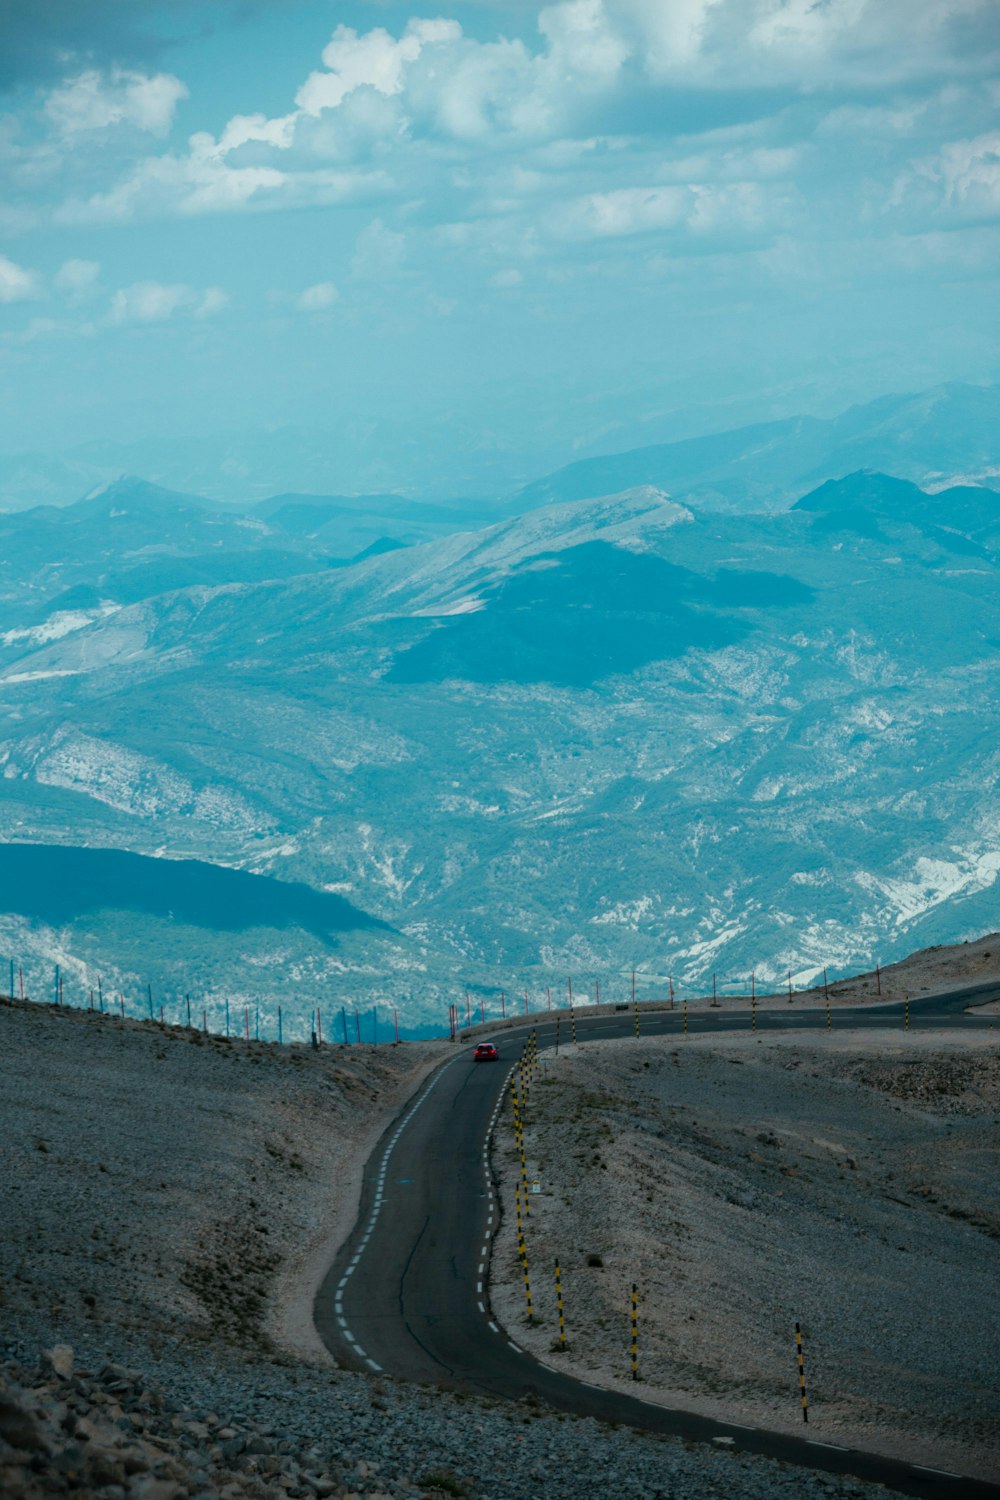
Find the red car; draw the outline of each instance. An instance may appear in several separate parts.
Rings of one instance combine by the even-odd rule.
[[[499,1054],[495,1045],[490,1042],[486,1042],[477,1045],[474,1051],[474,1062],[499,1061]]]

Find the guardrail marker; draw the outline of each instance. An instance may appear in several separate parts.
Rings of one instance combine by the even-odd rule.
[[[802,1344],[802,1338],[800,1325],[797,1321],[795,1325],[796,1345],[796,1352],[803,1421],[808,1424],[808,1406],[804,1370],[804,1360]]]
[[[631,1376],[634,1381],[639,1380],[638,1369],[637,1344],[637,1285],[633,1283],[631,1290]]]
[[[567,1346],[565,1332],[563,1298],[562,1294],[560,1264],[556,1258],[554,1263],[555,1271],[556,1298],[558,1314],[560,1350],[565,1351]]]
[[[527,1320],[529,1324],[534,1322],[532,1298],[529,1275],[528,1259],[526,1245],[522,1240],[523,1249],[522,1252],[522,1260],[524,1284],[527,1308]]]

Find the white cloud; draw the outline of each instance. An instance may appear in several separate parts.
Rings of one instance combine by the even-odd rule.
[[[350,27],[338,25],[322,56],[327,72],[312,72],[295,97],[296,106],[307,115],[316,115],[327,109],[336,108],[355,88],[370,87],[385,95],[397,94],[403,90],[406,66],[418,59],[425,46],[457,41],[463,34],[458,22],[445,19],[428,20],[412,19],[398,41],[381,27],[361,35]]]
[[[936,172],[943,184],[947,202],[995,209],[1000,208],[1000,131],[993,131],[969,140],[954,141],[945,145],[937,158]]]
[[[0,303],[10,303],[37,298],[41,293],[40,279],[36,272],[22,267],[5,256],[0,255]]]
[[[56,220],[63,223],[118,222],[159,214],[195,215],[263,208],[288,208],[316,204],[331,204],[386,191],[387,181],[383,173],[342,172],[326,168],[289,172],[273,166],[234,166],[219,157],[215,141],[209,134],[191,136],[191,153],[185,157],[171,154],[143,159],[114,187],[83,200],[71,199],[57,211]]]
[[[126,123],[158,137],[169,133],[177,103],[190,95],[187,87],[173,75],[162,73],[151,76],[115,68],[104,76],[96,70],[85,71],[50,93],[45,104],[45,114],[64,137]]]
[[[952,72],[968,40],[962,32],[980,23],[986,49],[996,52],[998,37],[990,22],[996,0],[671,0],[605,0],[609,10],[624,28],[634,28],[647,73],[656,78],[685,77],[687,81],[748,86],[841,80],[854,84]],[[982,53],[967,60],[973,68],[981,66]]]
[[[923,203],[939,210],[943,209],[966,215],[995,214],[1000,208],[1000,131],[990,131],[973,138],[948,142],[935,153],[912,163],[896,180],[889,201],[890,207],[899,207],[909,202]]]
[[[843,78],[856,93],[878,81],[881,116],[870,123],[890,139],[912,129],[922,106],[903,89],[899,105],[886,110],[884,80],[983,66],[960,29],[978,26],[995,0],[557,0],[537,11],[537,37],[478,39],[447,17],[411,19],[397,35],[383,25],[364,32],[339,24],[285,114],[234,114],[218,133],[196,131],[185,149],[148,155],[55,211],[56,222],[73,223],[250,211],[404,197],[424,219],[533,221],[564,236],[606,237],[674,227],[725,229],[763,224],[763,198],[746,184],[798,175],[831,137],[865,129],[865,102],[825,110],[812,145],[789,144],[790,130],[807,139],[824,107],[813,102]],[[185,87],[168,73],[152,77],[120,70],[83,73],[49,95],[46,111],[65,137],[122,121],[163,134]],[[683,134],[666,91],[674,85],[703,90],[781,90],[780,103],[761,94],[760,116],[745,126],[742,146],[711,129],[672,149],[664,143]],[[395,275],[405,248],[378,219],[369,259],[358,253],[354,275]],[[969,170],[964,188],[957,162],[950,201],[990,194],[987,162]],[[866,208],[889,195],[884,182],[874,182],[860,195]],[[730,193],[708,192],[711,183],[729,183]]]
[[[62,264],[54,279],[56,289],[72,300],[81,300],[94,290],[100,276],[101,267],[98,262],[79,259],[69,259]]]
[[[672,186],[626,187],[605,193],[587,194],[557,211],[556,217],[564,232],[584,238],[625,235],[657,229],[669,228],[683,223],[690,207],[689,193],[685,188]]]
[[[491,279],[491,285],[501,289],[511,289],[519,287],[523,282],[523,273],[515,268],[507,268],[495,273]]]
[[[358,236],[351,265],[352,276],[361,280],[387,280],[397,277],[400,273],[406,252],[406,234],[389,229],[380,218],[375,218]]]
[[[179,314],[201,319],[220,311],[228,302],[227,294],[215,286],[200,292],[185,284],[165,284],[153,281],[137,282],[116,291],[111,300],[109,317],[111,322],[118,325],[131,323],[150,324],[168,321]]]
[[[335,285],[328,281],[313,285],[303,290],[296,300],[296,305],[299,310],[307,312],[325,311],[332,307],[338,299],[339,294]]]

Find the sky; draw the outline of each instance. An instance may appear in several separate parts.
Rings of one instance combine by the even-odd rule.
[[[78,444],[304,428],[343,444],[348,485],[354,454],[377,446],[397,488],[439,467],[443,491],[513,483],[575,458],[803,411],[826,415],[886,392],[1000,378],[996,344],[1000,258],[1000,4],[995,0],[578,0],[397,4],[392,0],[186,0],[0,0],[0,452],[59,452]]]

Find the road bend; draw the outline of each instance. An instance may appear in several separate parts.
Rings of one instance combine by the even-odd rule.
[[[491,1139],[512,1065],[529,1030],[536,1030],[539,1050],[556,1046],[555,1013],[533,1015],[500,1036],[501,1065],[472,1064],[470,1047],[457,1042],[455,1056],[440,1066],[384,1134],[367,1165],[357,1223],[320,1288],[313,1313],[323,1342],[343,1366],[414,1382],[516,1400],[531,1396],[557,1410],[691,1441],[728,1440],[726,1446],[815,1470],[852,1475],[909,1494],[951,1500],[1000,1500],[1000,1486],[862,1451],[662,1407],[564,1375],[532,1358],[493,1317],[488,1294],[488,1260],[500,1213],[489,1157]],[[994,1024],[991,1017],[969,1009],[1000,999],[1000,983],[910,999],[911,1029],[982,1029]],[[756,1033],[826,1029],[825,1009],[785,1012],[771,1002],[756,1008]],[[632,1007],[576,1018],[578,1042],[635,1035]],[[833,1010],[834,1026],[853,1030],[902,1026],[902,1003]],[[688,1034],[752,1031],[751,1012],[688,1007]],[[680,1006],[671,1011],[640,1011],[641,1037],[684,1034]],[[559,1030],[563,1046],[570,1040],[565,1012]]]

